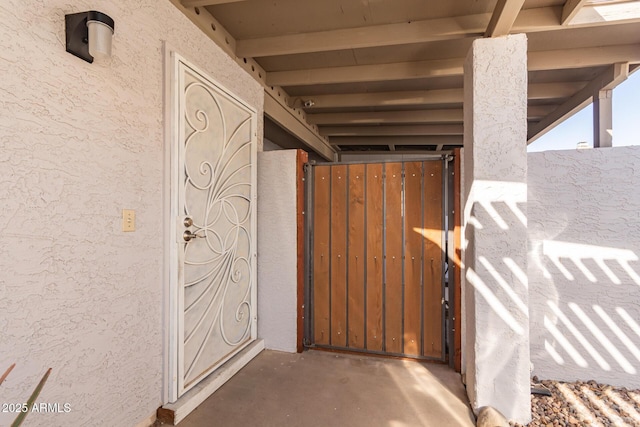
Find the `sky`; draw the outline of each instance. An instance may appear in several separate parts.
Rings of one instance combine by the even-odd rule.
[[[640,71],[634,73],[625,81],[616,87],[613,92],[613,146],[640,145]],[[575,149],[578,142],[587,142],[589,147],[593,147],[593,112],[592,103],[547,133],[528,146],[528,152]]]

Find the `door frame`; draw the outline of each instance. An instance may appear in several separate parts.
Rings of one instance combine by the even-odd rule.
[[[304,322],[307,304],[305,297],[306,264],[305,259],[305,255],[307,253],[305,229],[306,231],[306,210],[305,201],[306,187],[305,183],[308,158],[308,153],[300,149],[296,149],[296,219],[297,259],[297,270],[296,301],[297,306],[296,339],[296,352],[301,353],[304,349],[305,327]]]
[[[221,91],[248,109],[256,118],[252,120],[251,169],[251,219],[252,237],[250,250],[252,275],[251,280],[252,322],[249,341],[244,344],[218,364],[218,368],[257,339],[257,152],[257,110],[239,98],[231,91],[213,79],[204,71],[178,53],[165,42],[163,51],[164,55],[164,94],[163,98],[164,112],[164,160],[163,217],[164,229],[163,238],[165,250],[162,286],[163,286],[163,324],[164,328],[163,343],[163,403],[175,403],[181,395],[179,373],[179,364],[181,356],[179,341],[181,335],[179,329],[184,314],[179,312],[181,296],[179,286],[179,279],[182,272],[180,265],[178,234],[179,206],[179,173],[180,147],[176,142],[180,137],[180,124],[176,118],[179,111],[179,99],[180,95],[178,85],[180,63],[184,64],[213,84]],[[214,370],[194,383],[192,388],[216,371]]]
[[[172,220],[172,210],[174,192],[172,184],[172,154],[174,137],[177,133],[174,117],[175,111],[175,103],[173,99],[175,90],[173,66],[175,51],[167,42],[163,40],[163,81],[164,85],[163,96],[164,144],[163,171],[163,232],[164,262],[162,274],[163,313],[162,314],[163,332],[162,352],[163,356],[162,385],[162,398],[163,404],[174,402],[177,398],[177,358],[173,356],[177,351],[177,325],[173,318],[172,314],[177,312],[176,305],[177,299],[171,285],[177,264],[172,262],[175,252],[175,244],[171,238],[175,233],[175,225]]]

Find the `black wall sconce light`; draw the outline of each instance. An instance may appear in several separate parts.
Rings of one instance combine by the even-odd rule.
[[[106,57],[111,56],[112,35],[114,34],[114,20],[106,14],[96,11],[90,11],[65,15],[66,41],[66,51],[92,64],[94,57]]]

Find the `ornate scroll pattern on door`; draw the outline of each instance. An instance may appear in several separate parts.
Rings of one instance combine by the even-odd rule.
[[[252,264],[253,213],[252,162],[252,112],[196,74],[188,71],[183,74],[183,122],[181,129],[183,140],[182,154],[181,199],[182,215],[193,220],[189,230],[194,237],[184,244],[183,263],[183,329],[182,376],[184,390],[209,373],[250,341],[255,308],[252,299],[252,287],[254,283]]]

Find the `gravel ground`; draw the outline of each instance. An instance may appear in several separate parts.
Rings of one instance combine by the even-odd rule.
[[[625,388],[599,384],[594,381],[569,383],[554,381],[539,381],[534,377],[532,387],[545,388],[551,392],[552,396],[545,396],[532,394],[532,422],[527,426],[607,426],[624,427],[640,426],[640,390],[629,390]],[[519,424],[511,423],[515,427],[523,427]]]

